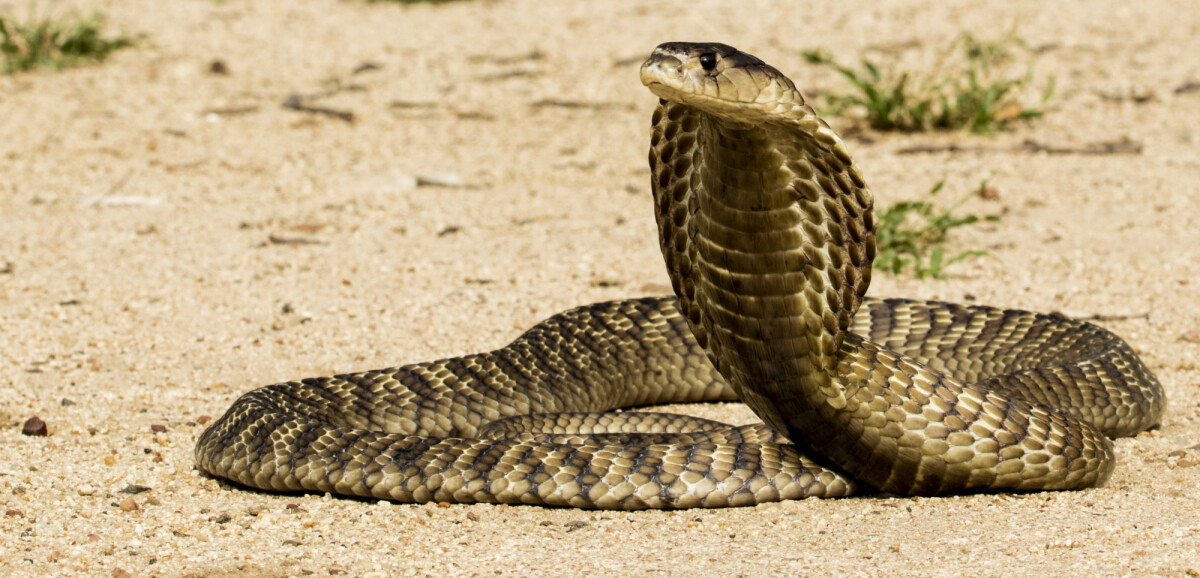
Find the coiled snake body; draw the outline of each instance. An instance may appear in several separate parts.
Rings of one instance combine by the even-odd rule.
[[[1115,466],[1110,436],[1131,435],[1157,424],[1166,405],[1160,384],[1125,342],[1100,327],[1058,316],[933,302],[865,298],[874,250],[871,194],[840,139],[817,117],[788,78],[754,57],[722,44],[665,43],[641,67],[642,82],[661,99],[653,118],[650,163],[660,242],[676,297],[618,301],[582,307],[550,318],[498,351],[389,369],[276,384],[247,393],[198,438],[197,465],[210,474],[260,489],[321,491],[410,502],[501,502],[626,509],[731,506],[813,496],[845,496],[863,488],[912,495],[991,490],[1074,489],[1104,484]],[[670,414],[604,412],[628,406],[731,399],[743,400],[766,424],[741,427]]]

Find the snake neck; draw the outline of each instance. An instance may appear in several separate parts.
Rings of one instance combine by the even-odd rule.
[[[874,248],[870,193],[840,140],[802,103],[770,122],[732,120],[664,100],[653,118],[651,160],[661,245],[672,283],[693,330],[713,363],[757,414],[778,431],[789,431],[776,409],[783,402],[811,407],[845,407],[846,401],[836,376],[838,349],[867,288]]]

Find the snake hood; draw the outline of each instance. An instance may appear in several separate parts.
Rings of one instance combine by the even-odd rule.
[[[756,57],[721,43],[671,43],[660,44],[641,67],[641,80],[661,101],[652,121],[650,161],[661,246],[672,283],[700,343],[740,396],[743,385],[769,383],[781,398],[802,391],[822,390],[821,399],[840,407],[844,393],[830,380],[837,363],[837,350],[869,284],[874,247],[870,192],[841,141],[808,105],[791,80]],[[766,414],[765,422],[786,432],[782,419]],[[765,412],[774,400],[760,404]]]

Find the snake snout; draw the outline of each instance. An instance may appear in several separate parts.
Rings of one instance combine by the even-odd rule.
[[[684,74],[683,67],[683,62],[676,58],[669,56],[658,58],[653,56],[642,65],[640,72],[640,77],[644,86],[648,87],[650,91],[661,98],[669,98],[673,94],[677,92],[682,83]]]
[[[643,64],[640,70],[640,75],[642,83],[647,86],[667,80],[680,80],[683,75],[683,62],[677,57],[656,51]]]

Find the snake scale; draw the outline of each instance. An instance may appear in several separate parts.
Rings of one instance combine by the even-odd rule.
[[[736,506],[813,496],[846,496],[866,489],[910,496],[979,491],[1060,490],[1103,485],[1115,467],[1111,437],[1135,434],[1159,423],[1166,402],[1159,382],[1123,340],[1098,326],[1056,315],[915,300],[866,298],[874,249],[872,197],[843,143],[805,101],[790,79],[759,59],[722,44],[661,44],[641,67],[641,81],[660,99],[651,127],[650,169],[659,240],[676,297],[632,299],[591,305],[556,314],[497,351],[374,371],[314,378],[263,387],[245,394],[200,436],[195,452],[199,468],[212,475],[263,490],[328,492],[408,502],[495,502],[620,509]],[[625,406],[741,399],[765,422],[741,428],[681,415],[611,411]]]

